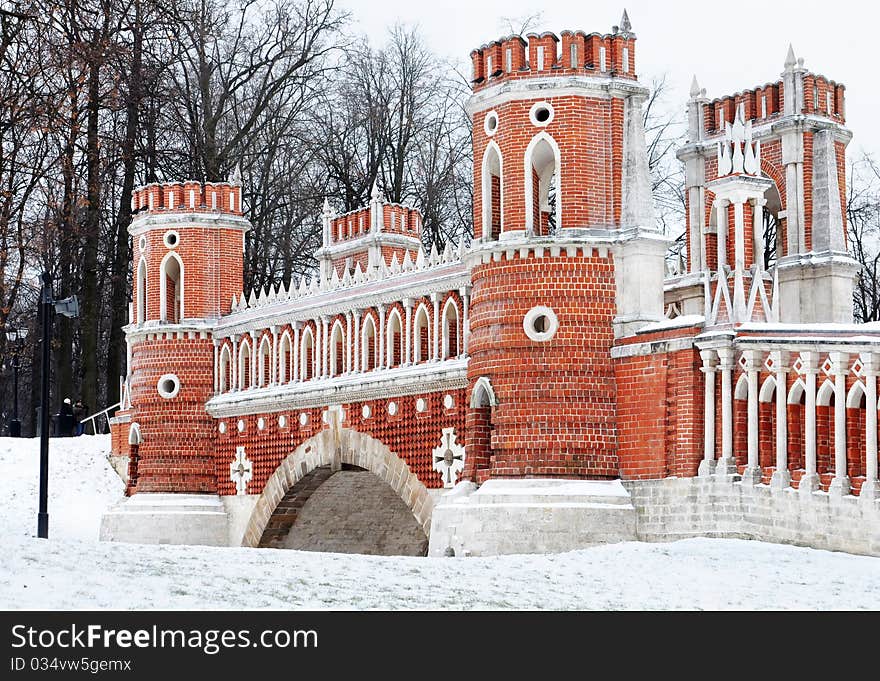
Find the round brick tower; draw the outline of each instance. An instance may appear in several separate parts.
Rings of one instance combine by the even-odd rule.
[[[133,423],[137,423],[139,442],[131,469],[130,491],[136,494],[156,492],[217,494],[213,457],[214,422],[205,411],[205,402],[213,395],[214,357],[212,325],[221,315],[229,313],[233,296],[242,291],[243,237],[250,225],[241,212],[241,188],[226,183],[206,184],[187,182],[149,185],[135,190],[132,199],[133,219],[129,229],[133,239],[133,306],[131,323],[126,329],[130,352],[129,373]]]
[[[474,240],[467,259],[472,270],[469,377],[471,406],[468,425],[469,470],[465,474],[478,482],[495,477],[618,478],[616,396],[611,351],[615,338],[626,335],[645,322],[661,319],[664,240],[655,230],[641,108],[648,93],[635,76],[635,37],[626,21],[610,35],[569,32],[503,38],[473,51],[473,93],[467,108],[473,119],[474,169]]]

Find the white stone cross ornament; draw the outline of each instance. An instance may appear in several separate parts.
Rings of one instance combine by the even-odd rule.
[[[433,459],[433,469],[441,474],[445,488],[453,488],[460,473],[464,468],[465,448],[457,442],[453,427],[442,429],[441,444],[432,451]]]
[[[247,483],[252,479],[253,474],[252,463],[248,460],[243,446],[237,446],[235,458],[230,465],[231,480],[235,483],[238,496],[246,494]]]

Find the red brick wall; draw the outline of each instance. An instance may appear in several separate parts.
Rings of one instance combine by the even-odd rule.
[[[457,390],[389,398],[344,404],[345,417],[341,426],[367,434],[380,441],[406,462],[422,483],[429,488],[443,487],[440,474],[433,470],[432,450],[441,444],[442,428],[454,427],[458,442],[463,444],[465,440],[466,414],[465,389]],[[281,462],[303,442],[328,427],[322,421],[323,407],[302,410],[255,414],[218,420],[212,424],[216,434],[211,469],[216,475],[218,492],[222,495],[236,494],[235,486],[230,477],[230,467],[238,446],[244,446],[247,457],[253,464],[253,477],[247,488],[248,494],[261,493],[266,482]],[[427,400],[427,409],[420,414],[416,409],[416,401],[420,398]],[[451,409],[444,407],[443,400],[446,394],[452,394],[454,403]],[[396,402],[399,411],[393,416],[388,413],[388,402]],[[223,420],[228,426],[225,434],[216,431],[216,424]],[[247,424],[243,432],[238,432],[237,423],[240,417]],[[364,418],[362,409],[367,404],[372,412],[369,418]],[[300,416],[303,412],[309,416],[306,425],[300,425]],[[288,422],[280,428],[278,417],[283,414]],[[258,429],[257,422],[262,417],[266,425],[263,430]]]
[[[489,377],[500,405],[494,408],[492,442],[492,476],[618,477],[614,378],[609,353],[613,338],[612,322],[616,295],[613,258],[578,255],[570,257],[563,252],[559,257],[517,257],[475,266],[473,273],[468,375],[471,388],[481,376]],[[525,314],[538,304],[552,307],[559,320],[559,330],[549,342],[529,340],[522,327]]]

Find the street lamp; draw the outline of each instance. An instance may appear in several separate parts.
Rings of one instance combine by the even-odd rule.
[[[48,512],[47,507],[48,488],[49,390],[51,327],[54,312],[69,317],[78,317],[79,307],[76,296],[56,301],[53,296],[52,283],[52,275],[45,270],[41,276],[42,285],[40,299],[40,312],[42,336],[41,359],[41,396],[40,419],[40,466],[39,489],[38,538],[48,538]]]
[[[29,332],[25,327],[21,329],[10,329],[6,331],[7,338],[12,349],[12,365],[14,377],[13,398],[13,414],[8,426],[10,437],[21,437],[21,423],[19,419],[18,399],[20,358],[19,353],[19,342],[24,340]]]

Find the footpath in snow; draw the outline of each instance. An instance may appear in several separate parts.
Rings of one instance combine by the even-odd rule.
[[[39,441],[0,439],[0,489],[8,503],[4,516],[9,544],[0,555],[0,608],[11,609],[427,609],[823,609],[880,608],[880,559],[795,547],[736,540],[694,539],[665,544],[625,543],[554,555],[477,558],[396,558],[260,549],[125,545],[97,542],[101,512],[120,498],[124,486],[105,460],[110,445],[107,435],[51,440],[50,487],[50,540],[35,540]]]

